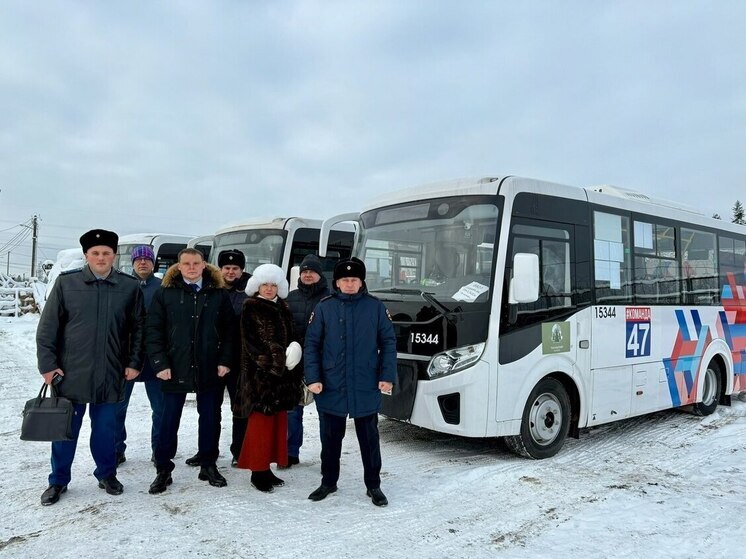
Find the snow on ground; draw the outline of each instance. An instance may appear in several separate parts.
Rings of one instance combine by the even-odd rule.
[[[219,467],[229,486],[216,489],[197,479],[197,471],[182,462],[196,450],[196,409],[189,399],[181,428],[174,483],[164,495],[152,496],[146,491],[156,472],[149,460],[149,409],[142,385],[136,388],[130,407],[127,461],[117,472],[126,489],[122,496],[110,496],[96,486],[88,444],[88,420],[84,424],[69,490],[55,506],[41,507],[38,499],[47,485],[49,444],[19,441],[22,404],[37,393],[41,380],[35,368],[34,337],[38,316],[0,320],[0,491],[3,513],[0,522],[0,551],[3,559],[40,557],[303,557],[366,558],[370,557],[635,558],[743,557],[742,519],[746,517],[746,404],[737,401],[704,419],[673,410],[583,431],[579,441],[570,440],[558,456],[540,462],[515,457],[495,440],[472,440],[440,434],[382,418],[380,426],[384,467],[382,488],[391,502],[387,508],[375,508],[366,496],[354,428],[349,424],[338,492],[315,504],[306,497],[320,482],[317,414],[312,406],[307,408],[301,465],[279,473],[287,485],[265,495],[249,486],[249,472],[230,468],[228,455],[229,425],[224,422]]]

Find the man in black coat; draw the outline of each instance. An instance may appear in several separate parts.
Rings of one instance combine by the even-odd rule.
[[[137,377],[142,366],[143,316],[143,297],[137,280],[112,268],[119,242],[116,233],[96,228],[86,233],[79,239],[87,262],[84,268],[63,273],[57,278],[41,316],[36,334],[38,367],[47,385],[58,377],[58,393],[74,403],[73,440],[52,443],[51,471],[48,487],[41,496],[41,505],[51,505],[57,502],[71,480],[71,470],[83,417],[87,406],[91,422],[90,448],[96,467],[94,473],[100,488],[113,495],[122,494],[123,487],[116,477],[117,466],[115,445],[117,424],[116,417],[117,403],[122,399],[125,381]]]
[[[205,263],[202,253],[192,247],[180,251],[177,264],[172,265],[164,276],[161,287],[155,294],[147,316],[145,342],[146,350],[158,378],[162,380],[164,406],[155,455],[157,475],[149,490],[150,494],[163,493],[172,482],[173,460],[176,453],[178,430],[187,392],[196,392],[197,407],[199,416],[198,445],[201,464],[199,479],[208,481],[212,486],[222,487],[228,484],[217,469],[218,443],[215,435],[220,429],[215,405],[224,387],[222,377],[229,373],[233,357],[234,334],[233,329],[234,314],[221,276],[218,269]]]
[[[310,254],[305,256],[300,266],[300,276],[298,280],[297,289],[290,292],[286,300],[293,317],[295,339],[302,347],[304,344],[305,334],[309,319],[314,309],[320,300],[330,294],[327,280],[324,276],[321,261],[317,256]],[[297,405],[294,409],[288,412],[288,459],[287,468],[299,464],[299,452],[303,442],[303,415],[304,409],[302,405]],[[303,371],[303,361],[297,367]]]
[[[245,292],[246,285],[252,275],[244,271],[245,265],[245,257],[243,253],[236,249],[220,251],[218,258],[218,265],[235,315],[234,334],[237,340],[240,333],[240,317],[244,301],[248,298]],[[232,416],[232,439],[230,449],[232,457],[231,466],[236,468],[241,450],[247,426],[247,418]],[[223,379],[229,394],[232,409],[236,395],[237,382],[240,365],[240,345],[236,342],[234,354],[234,360],[230,367],[233,374],[226,375]],[[222,407],[225,391],[221,391],[216,403],[217,423],[218,430],[215,435],[219,441],[220,435],[220,424],[222,417]],[[197,466],[201,464],[201,458],[199,452],[184,461],[188,466]]]
[[[147,358],[145,357],[140,375],[136,379],[126,382],[123,401],[118,404],[117,413],[118,427],[116,441],[117,464],[123,464],[126,460],[125,452],[127,445],[126,417],[130,399],[136,382],[144,385],[151,409],[151,450],[154,454],[158,438],[158,430],[161,418],[163,405],[163,397],[161,389],[161,381],[155,377],[155,373]],[[139,245],[132,250],[131,257],[134,274],[138,280],[143,294],[146,312],[149,307],[153,297],[162,281],[154,275],[155,255],[151,245]]]

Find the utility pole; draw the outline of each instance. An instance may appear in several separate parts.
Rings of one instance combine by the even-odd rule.
[[[38,230],[37,227],[37,215],[34,215],[32,219],[32,246],[31,269],[31,277],[36,277],[36,263],[37,241]]]

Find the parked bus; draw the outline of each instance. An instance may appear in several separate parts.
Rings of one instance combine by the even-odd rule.
[[[132,249],[140,245],[151,245],[156,256],[155,273],[162,274],[173,264],[177,261],[178,252],[187,246],[188,241],[194,237],[187,235],[152,233],[142,233],[119,236],[118,252],[115,260],[114,267],[129,274],[133,273],[131,258]]]
[[[213,244],[214,235],[206,235],[204,236],[196,237],[189,240],[187,247],[191,248],[195,248],[201,252],[204,256],[205,260],[209,261],[210,256]]]
[[[225,227],[217,231],[214,236],[210,261],[217,265],[218,254],[223,250],[237,249],[244,253],[246,260],[245,270],[250,273],[260,264],[271,263],[278,265],[285,271],[291,284],[291,290],[295,285],[291,273],[292,268],[299,265],[306,254],[318,254],[319,238],[322,220],[296,217],[287,218],[259,219]],[[354,242],[355,226],[349,223],[342,223],[335,226],[328,237],[328,249],[326,257],[322,259],[323,274],[331,281],[334,265],[339,258],[348,258],[351,254]]]
[[[390,398],[385,396],[382,414],[433,430],[471,437],[504,437],[511,450],[530,458],[546,458],[558,453],[568,435],[578,438],[579,429],[665,409],[682,407],[702,416],[712,413],[719,403],[730,404],[730,393],[746,389],[746,302],[744,272],[746,261],[746,229],[643,194],[614,187],[579,188],[508,176],[440,183],[385,196],[357,215],[360,228],[355,254],[366,262],[368,290],[385,303],[392,317],[397,335],[398,381]],[[336,221],[354,219],[353,213],[326,220],[325,231]]]

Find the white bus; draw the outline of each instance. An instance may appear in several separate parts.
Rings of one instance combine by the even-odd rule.
[[[290,278],[292,268],[298,265],[307,254],[318,254],[320,231],[322,220],[297,217],[281,217],[270,219],[256,219],[221,228],[214,235],[210,261],[217,266],[218,253],[230,249],[238,249],[245,255],[246,261],[245,271],[251,273],[259,264],[270,263],[280,266]],[[326,278],[331,280],[334,265],[339,258],[346,258],[351,255],[355,234],[355,224],[341,223],[334,227],[328,240],[328,253],[326,258],[322,258],[322,265]],[[295,286],[291,280],[291,289]]]
[[[209,261],[212,248],[214,235],[205,235],[190,239],[188,243],[187,242],[187,247],[191,248],[195,248],[201,252],[204,256],[205,260]]]
[[[115,261],[114,267],[128,274],[133,274],[131,258],[132,251],[136,246],[149,245],[153,248],[156,258],[155,273],[162,274],[176,261],[179,251],[186,247],[188,242],[194,236],[187,235],[154,233],[141,233],[119,236],[118,251]]]
[[[359,213],[359,239],[354,252],[367,263],[367,289],[385,303],[394,321],[397,337],[398,381],[391,397],[384,397],[383,414],[433,430],[470,437],[503,437],[513,451],[535,459],[557,454],[568,435],[578,438],[580,429],[664,409],[682,407],[701,415],[711,414],[719,403],[728,404],[733,390],[746,390],[746,280],[746,229],[634,192],[612,187],[580,188],[508,176],[440,183],[385,196]],[[324,226],[355,217],[347,214],[328,219]]]

